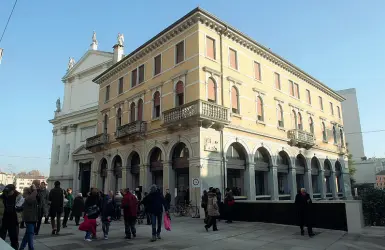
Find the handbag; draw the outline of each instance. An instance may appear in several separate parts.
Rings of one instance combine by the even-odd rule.
[[[171,221],[169,216],[166,212],[164,215],[164,220],[163,218],[164,222],[164,226],[167,231],[171,231]]]
[[[96,219],[99,215],[99,207],[96,205],[92,205],[94,206],[89,207],[86,212],[87,217],[90,219]]]

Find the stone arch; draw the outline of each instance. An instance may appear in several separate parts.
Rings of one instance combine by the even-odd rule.
[[[263,144],[265,143],[259,143],[261,144],[257,144],[254,148],[252,152],[253,152],[253,161],[255,157],[255,154],[259,148],[264,148],[262,149],[266,150],[269,155],[270,159],[270,163],[272,167],[274,165],[274,161],[273,152],[269,146],[270,145]]]
[[[233,138],[229,140],[228,140],[224,146],[225,157],[226,157],[226,153],[231,145],[234,143],[239,143],[243,148],[246,154],[246,164],[248,164],[253,161],[250,159],[252,155],[253,156],[255,155],[252,153],[251,152],[247,145],[247,143],[243,140],[239,138]]]
[[[108,167],[108,163],[107,159],[103,157],[99,162],[98,172],[98,176],[100,181],[98,181],[98,189],[99,187],[102,191],[103,193],[105,190],[105,186],[107,177]]]
[[[301,188],[304,188],[307,183],[305,180],[305,174],[308,170],[308,165],[305,157],[304,157],[301,153],[296,156],[294,161],[294,165],[296,172],[296,188],[298,192]]]
[[[273,164],[273,162],[271,154],[269,150],[264,146],[260,146],[255,150],[254,159],[254,163],[257,165],[258,162],[262,162],[261,160],[263,159],[263,162],[269,164],[267,166],[267,167],[271,167]],[[261,156],[262,158],[259,157]]]
[[[172,155],[175,148],[178,144],[179,143],[184,143],[187,148],[189,152],[189,156],[190,158],[194,156],[195,154],[192,149],[190,141],[186,138],[184,137],[180,137],[180,139],[171,141],[169,145],[171,145],[168,150],[166,154],[166,156],[167,158],[164,159],[168,159],[171,163],[172,159]]]
[[[332,177],[332,171],[333,169],[331,161],[329,159],[325,159],[324,161],[324,165],[323,167],[324,171],[325,185],[326,189],[326,193],[332,193],[332,186],[334,182],[333,178]]]
[[[167,155],[166,152],[167,152],[163,144],[159,143],[154,143],[147,146],[143,156],[143,164],[150,164],[150,157],[152,152],[155,148],[159,148],[161,150],[162,154],[162,158],[163,160],[167,159]]]
[[[107,159],[104,157],[100,159],[99,162],[98,170],[97,170],[99,174],[102,169],[103,166],[103,169],[105,165],[107,167],[106,170],[108,170],[108,164],[109,166]]]
[[[277,152],[276,160],[276,164],[285,164],[287,163],[289,169],[293,167],[292,158],[291,158],[289,153],[284,149],[281,150]],[[281,160],[284,162],[279,162]]]

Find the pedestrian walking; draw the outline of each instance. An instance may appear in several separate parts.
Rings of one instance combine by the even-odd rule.
[[[136,197],[132,194],[128,188],[124,190],[124,195],[122,201],[123,214],[124,218],[125,232],[125,238],[127,239],[131,239],[131,234],[135,239],[136,235],[136,228],[135,228],[137,213],[138,205],[138,201]]]
[[[205,215],[204,221],[206,225],[208,222],[208,215],[207,211],[208,197],[208,193],[206,189],[205,191],[204,189],[203,194],[201,198],[201,207],[204,209]]]
[[[97,224],[96,219],[91,219],[86,215],[84,216],[84,220],[79,226],[79,230],[81,231],[85,231],[86,233],[85,237],[84,238],[85,241],[92,241],[91,236],[92,235],[96,235],[96,230]]]
[[[52,236],[53,235],[59,234],[61,225],[61,216],[63,212],[64,200],[64,191],[61,189],[59,181],[55,181],[54,185],[55,187],[51,190],[49,194],[50,208],[49,214],[51,219],[52,232]]]
[[[120,220],[121,216],[121,210],[123,195],[123,190],[116,192],[116,194],[114,198],[116,206],[116,210],[115,217],[116,220]]]
[[[233,207],[235,203],[234,197],[231,189],[230,188],[226,188],[225,198],[224,200],[224,204],[226,223],[232,223],[232,219]]]
[[[19,224],[22,219],[21,209],[19,208],[18,204],[22,203],[24,199],[20,193],[16,191],[16,187],[12,184],[10,184],[5,187],[1,196],[2,201],[4,206],[4,211],[2,219],[2,226],[0,232],[0,236],[4,241],[8,233],[11,243],[11,247],[16,250],[18,250],[19,246],[18,238],[19,234]]]
[[[210,188],[208,194],[208,200],[207,207],[209,219],[208,218],[208,223],[209,224],[205,225],[206,232],[212,225],[213,227],[213,231],[218,231],[217,224],[217,218],[220,216],[218,202],[216,192],[215,193],[216,190],[212,188]]]
[[[168,214],[168,210],[165,201],[164,197],[158,189],[156,185],[152,185],[150,189],[150,193],[144,198],[142,202],[144,205],[148,210],[148,211],[151,215],[152,233],[152,237],[151,241],[153,242],[157,240],[157,239],[161,239],[160,232],[161,234],[162,221],[163,207]]]
[[[72,208],[72,216],[74,216],[75,220],[76,226],[79,226],[80,217],[81,217],[84,211],[85,203],[84,205],[84,200],[82,196],[82,193],[78,193],[75,199],[74,200]]]
[[[99,193],[98,189],[94,188],[92,188],[90,194],[87,198],[85,202],[85,214],[91,210],[97,212],[96,215],[93,217],[97,218],[101,210],[101,202],[102,200]],[[92,234],[92,238],[95,239],[96,239],[96,227],[95,229],[95,233]],[[98,212],[96,211],[100,211]]]
[[[63,224],[63,228],[66,228],[67,226],[67,222],[73,206],[73,200],[72,189],[70,188],[68,188],[66,193],[65,198],[68,200],[65,206],[64,207],[64,213]]]
[[[37,187],[38,207],[38,217],[35,230],[35,235],[38,235],[40,230],[41,225],[43,216],[48,220],[48,209],[49,197],[49,193],[47,189],[46,190],[46,186],[45,182],[41,182]]]
[[[39,216],[37,196],[37,189],[36,187],[33,183],[32,185],[29,189],[28,187],[27,193],[23,206],[23,221],[25,222],[26,228],[24,237],[20,246],[20,250],[24,250],[28,243],[28,249],[30,250],[34,250],[34,245],[33,241],[34,241],[35,226]]]
[[[108,237],[110,225],[112,219],[115,214],[116,209],[116,205],[113,198],[113,193],[112,190],[109,194],[105,195],[104,195],[101,208],[101,216],[102,228],[105,240],[108,240]]]
[[[312,230],[311,220],[312,212],[311,214],[312,201],[309,194],[306,192],[305,188],[301,188],[300,192],[296,195],[295,202],[297,208],[298,216],[298,220],[301,232],[301,235],[304,235],[304,226],[307,226],[308,232],[309,237],[313,237],[315,235]]]
[[[24,187],[23,190],[22,197],[25,199],[28,195],[29,189],[28,187]],[[25,229],[25,223],[22,217],[22,222],[21,220],[19,228],[21,229]]]
[[[171,202],[171,197],[170,190],[168,189],[166,189],[165,202],[166,202],[167,210],[171,209],[170,208]]]

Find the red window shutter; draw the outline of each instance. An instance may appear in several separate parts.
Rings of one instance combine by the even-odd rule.
[[[141,99],[139,99],[138,104],[138,113],[137,118],[138,116],[138,121],[142,121],[143,115],[143,100]]]
[[[133,87],[135,87],[137,82],[137,69],[133,70],[132,73],[131,77],[132,79],[131,78],[132,86]]]
[[[277,89],[281,89],[280,80],[280,75],[277,73],[275,73],[275,86]]]
[[[235,50],[231,49],[229,50],[230,56],[230,67],[234,69],[238,69],[237,64],[237,52]]]
[[[139,84],[143,82],[144,80],[144,72],[145,74],[144,70],[144,68],[145,70],[144,65],[141,65],[139,68],[139,75],[138,82]]]
[[[294,94],[296,98],[299,98],[299,88],[298,84],[294,83]]]
[[[209,78],[208,81],[208,99],[214,101],[216,101],[216,90],[215,92],[216,88],[215,83],[212,78]]]
[[[294,96],[294,86],[292,85],[294,85],[292,81],[289,80],[289,91],[291,96]]]
[[[311,98],[310,91],[308,90],[306,90],[307,94],[307,98],[308,104],[311,104]]]
[[[232,109],[238,109],[238,93],[236,88],[234,87],[232,87],[231,96],[232,94]]]
[[[182,94],[184,91],[184,85],[182,81],[179,81],[176,85],[176,94]]]
[[[258,62],[254,62],[254,67],[255,79],[260,80],[261,80],[260,64]]]
[[[257,115],[262,116],[262,109],[263,111],[262,107],[263,103],[262,105],[262,101],[261,97],[258,97],[257,100]]]
[[[135,103],[133,103],[131,104],[130,113],[130,122],[134,122],[135,120]]]
[[[157,90],[157,92],[155,92],[154,97],[154,106],[156,106],[160,105],[160,94]]]
[[[155,62],[154,61],[155,66],[154,75],[156,75],[160,73],[161,71],[161,55],[157,55],[159,56],[156,56],[154,60]]]
[[[184,41],[180,42],[180,43],[176,45],[176,63],[180,63],[180,62],[184,61]]]
[[[206,38],[206,51],[207,57],[214,59],[215,59],[215,40],[211,38],[207,37]]]

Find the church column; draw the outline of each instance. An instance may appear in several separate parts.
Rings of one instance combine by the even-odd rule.
[[[269,189],[271,197],[271,200],[279,200],[278,183],[278,179],[277,166],[273,166],[270,168],[269,175],[269,182],[268,180]]]
[[[68,163],[69,166],[73,166],[74,162],[73,161],[73,156],[72,154],[76,148],[75,149],[76,143],[76,132],[77,124],[70,124],[69,127],[68,144],[69,144]],[[74,186],[74,182],[75,182],[77,178],[73,178],[72,182],[72,186]],[[69,175],[71,176],[71,172]],[[72,175],[73,177],[73,172]]]
[[[52,177],[56,175],[57,153],[56,140],[57,142],[57,130],[55,127],[52,131],[53,136],[52,141],[51,157],[50,166],[50,184],[49,186],[50,188],[53,187]]]
[[[62,139],[60,145],[59,163],[59,167],[62,169],[61,174],[62,177],[64,174],[64,167],[65,163],[67,160],[66,150],[66,146],[67,136],[68,126],[62,126],[60,129],[62,135]]]
[[[121,188],[123,189],[127,189],[125,188],[129,187],[131,191],[131,187],[128,186],[127,179],[127,172],[128,166],[122,166],[122,179],[121,183],[122,181]]]
[[[334,170],[330,170],[332,171],[331,174],[330,178],[331,178],[330,184],[331,186],[332,191],[333,199],[338,199],[337,188],[336,174]]]
[[[73,173],[73,193],[75,194],[81,191],[79,185],[79,178],[78,180],[79,174],[79,165],[78,161],[73,161],[72,165]]]

